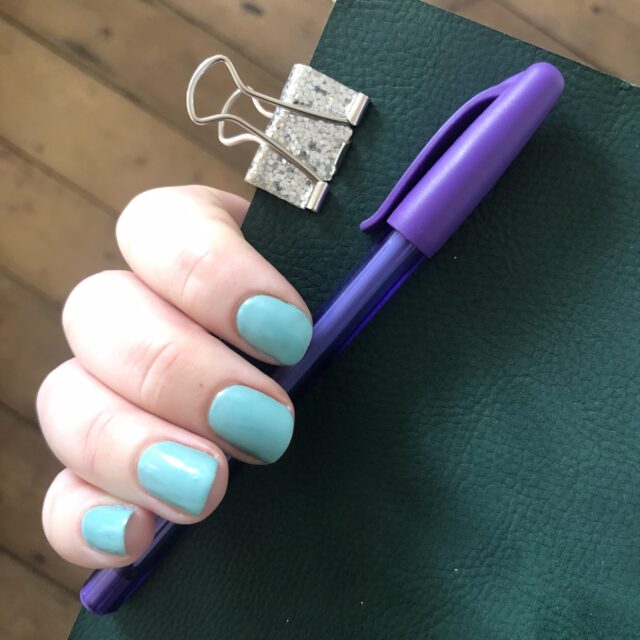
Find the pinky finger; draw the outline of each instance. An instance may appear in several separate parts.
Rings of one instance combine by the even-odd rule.
[[[90,568],[117,567],[129,564],[141,555],[150,544],[154,533],[154,515],[149,511],[140,507],[117,499],[81,479],[66,468],[53,480],[45,498],[42,517],[45,534],[50,544],[58,554],[71,563]]]

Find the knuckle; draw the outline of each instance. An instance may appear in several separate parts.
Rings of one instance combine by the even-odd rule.
[[[62,314],[62,322],[65,332],[71,327],[77,318],[81,316],[83,310],[94,310],[99,306],[100,302],[108,298],[107,292],[130,276],[129,272],[121,270],[106,270],[91,275],[81,281],[72,289],[65,302]]]
[[[180,308],[193,308],[201,300],[203,291],[207,290],[214,278],[219,286],[230,289],[237,286],[238,267],[243,251],[242,241],[239,242],[237,231],[232,228],[225,219],[209,219],[206,226],[207,232],[199,241],[181,248],[176,254],[172,270],[174,275],[171,279],[173,289],[171,297]]]
[[[47,490],[43,501],[42,512],[42,519],[43,527],[47,536],[52,527],[50,525],[52,521],[53,514],[55,514],[59,500],[69,495],[69,489],[73,487],[76,477],[67,467],[58,472],[51,482]]]
[[[152,203],[157,201],[167,189],[166,187],[160,187],[143,191],[133,197],[125,207],[122,212],[119,218],[118,223],[128,219],[137,212],[144,210]]]
[[[120,218],[127,218],[135,215],[139,213],[144,213],[152,211],[154,207],[169,200],[174,201],[198,200],[210,203],[218,204],[220,200],[215,189],[202,185],[192,184],[194,185],[170,186],[158,187],[149,189],[141,192],[132,198],[126,206],[121,214]]]
[[[202,286],[207,280],[207,275],[215,272],[218,259],[213,250],[209,249],[197,252],[190,248],[185,248],[176,255],[175,268],[176,277],[174,281],[175,289],[173,297],[180,308],[190,308],[193,297],[202,292]]]
[[[127,240],[131,235],[130,230],[136,226],[141,222],[146,222],[149,216],[152,216],[157,209],[164,206],[167,200],[175,198],[176,193],[179,192],[179,188],[173,187],[157,187],[142,192],[133,197],[125,207],[119,217],[116,226],[116,238],[121,249],[126,248]]]
[[[43,420],[42,419],[46,411],[50,394],[51,387],[55,380],[56,372],[56,368],[48,373],[40,385],[36,395],[36,412],[42,425]]]
[[[55,368],[48,373],[40,385],[36,395],[36,410],[42,430],[45,432],[48,422],[48,410],[51,399],[55,397],[64,377],[66,370],[74,360],[68,360]]]
[[[42,506],[41,519],[44,532],[48,542],[53,546],[55,542],[52,535],[54,527],[52,525],[53,515],[56,511],[56,503],[61,495],[60,486],[61,481],[64,482],[64,478],[60,478],[67,470],[65,469],[57,474],[52,481],[45,494]]]
[[[78,460],[82,461],[83,475],[87,474],[89,478],[102,476],[101,469],[110,468],[110,452],[114,450],[113,434],[116,430],[114,426],[117,414],[106,408],[100,406],[80,431],[79,435]]]
[[[137,348],[132,351],[130,358],[130,368],[133,380],[132,384],[138,401],[142,407],[156,407],[163,394],[164,386],[177,375],[176,369],[180,366],[180,360],[185,351],[182,341],[179,337],[169,337],[163,341],[154,340],[150,339],[141,343]]]
[[[74,470],[83,470],[81,475],[91,477],[97,472],[98,468],[108,468],[110,452],[117,452],[117,439],[114,435],[117,431],[112,423],[119,414],[112,409],[98,404],[86,403],[70,408],[78,381],[78,375],[83,375],[75,360],[69,360],[50,372],[41,385],[37,397],[37,412],[44,437],[51,450],[62,464]],[[67,476],[63,475],[56,478],[56,485],[60,479]]]
[[[219,204],[220,200],[218,196],[218,190],[208,186],[197,184],[192,184],[177,188],[186,195],[207,203]]]

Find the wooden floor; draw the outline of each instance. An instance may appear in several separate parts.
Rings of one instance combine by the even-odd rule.
[[[252,149],[222,150],[213,133],[192,126],[184,113],[184,86],[195,65],[210,53],[229,53],[249,85],[276,95],[292,64],[309,58],[331,8],[330,0],[0,0],[0,355],[0,639],[64,638],[77,612],[77,592],[87,572],[63,563],[49,550],[41,532],[39,510],[44,491],[59,467],[42,442],[34,414],[34,394],[45,373],[69,355],[58,323],[62,304],[73,283],[97,270],[122,267],[112,234],[118,212],[135,193],[154,186],[195,182],[210,183],[250,195],[241,177]],[[437,0],[440,6],[634,82],[640,81],[640,0]],[[232,86],[223,78],[209,83],[202,96],[212,110]]]

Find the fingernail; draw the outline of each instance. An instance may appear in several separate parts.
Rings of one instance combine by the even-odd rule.
[[[166,441],[153,444],[143,451],[138,463],[138,478],[141,485],[148,491],[162,500],[190,514],[199,515],[204,508],[215,478],[218,464],[215,458],[203,452],[175,442]]]
[[[246,300],[239,308],[237,314],[237,325],[240,335],[248,342],[263,353],[274,358],[283,364],[288,365],[294,364],[302,358],[308,347],[312,334],[312,325],[306,314],[297,307],[271,296],[263,295],[257,295]]]
[[[126,527],[135,510],[131,507],[120,505],[103,505],[91,508],[83,515],[81,523],[81,532],[88,545],[93,549],[110,554],[122,556],[126,555]]]
[[[265,463],[272,463],[281,457],[290,443],[293,431],[293,416],[286,406],[278,402],[269,396],[254,389],[243,385],[233,385],[222,390],[215,397],[209,409],[209,424],[214,432],[232,445]]]

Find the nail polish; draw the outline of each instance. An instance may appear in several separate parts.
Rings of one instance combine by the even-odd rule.
[[[257,295],[247,299],[239,308],[236,319],[238,331],[245,340],[261,352],[272,357],[285,365],[291,365],[297,363],[304,355],[309,345],[312,334],[312,326],[311,322],[305,313],[297,307],[271,296],[265,295]]]
[[[91,508],[83,516],[81,522],[81,531],[85,540],[90,547],[96,550],[114,555],[126,556],[126,528],[129,521],[134,512],[134,508],[124,505],[112,504],[114,505],[102,505]]]
[[[280,458],[287,448],[291,440],[294,420],[292,414],[287,407],[269,396],[255,389],[241,385],[232,385],[218,392],[209,409],[209,423],[214,433],[234,446],[265,463],[271,463]]]
[[[152,445],[144,450],[138,462],[138,479],[142,487],[160,499],[192,515],[199,515],[204,508],[215,478],[218,464],[215,458],[199,450],[171,441],[164,441]]]

